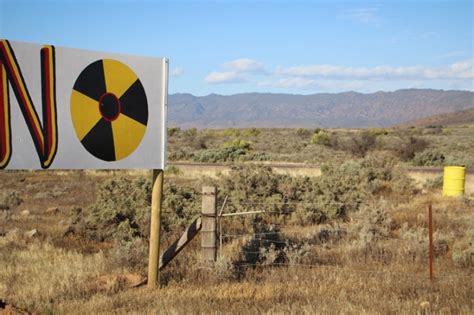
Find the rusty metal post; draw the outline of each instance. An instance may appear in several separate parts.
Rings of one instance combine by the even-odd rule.
[[[217,225],[217,209],[216,205],[217,197],[217,191],[216,187],[204,186],[202,190],[202,220],[201,237],[202,259],[206,262],[213,262],[216,260],[217,248],[217,235],[216,231]]]
[[[431,202],[428,207],[428,215],[429,235],[429,266],[430,280],[433,280],[433,232],[432,213],[432,207]]]

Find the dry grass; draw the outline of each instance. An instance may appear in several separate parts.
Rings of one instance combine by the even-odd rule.
[[[21,308],[38,311],[45,313],[54,309],[54,304],[89,296],[93,293],[88,285],[93,278],[106,272],[106,262],[102,252],[91,255],[84,255],[76,252],[57,248],[46,242],[30,241],[25,239],[18,230],[12,230],[4,237],[0,239],[0,285],[0,297]]]
[[[245,280],[232,282],[212,283],[174,283],[155,291],[149,291],[144,288],[131,290],[114,294],[97,294],[86,300],[59,302],[53,310],[58,313],[82,313],[107,314],[112,310],[117,314],[132,314],[155,313],[165,314],[214,313],[244,313],[249,314],[272,313],[326,313],[369,314],[416,313],[422,311],[421,303],[429,302],[428,310],[434,313],[445,313],[468,314],[472,311],[472,283],[464,280],[442,279],[429,283],[426,279],[409,277],[398,274],[381,273],[370,274],[358,272],[347,268],[315,268],[311,269],[293,268],[274,268],[270,270],[256,270],[248,272]]]
[[[214,269],[204,268],[199,259],[199,239],[194,240],[161,274],[161,288],[150,292],[145,287],[129,288],[112,283],[105,288],[99,286],[97,280],[106,275],[130,272],[111,259],[111,252],[102,244],[62,236],[60,221],[67,219],[70,213],[65,210],[47,216],[43,211],[51,205],[63,209],[78,205],[84,207],[94,200],[96,185],[112,174],[48,173],[0,173],[1,188],[17,191],[25,201],[11,211],[8,220],[0,216],[0,226],[8,232],[0,238],[0,299],[31,312],[66,314],[137,314],[240,313],[251,314],[270,313],[417,314],[472,314],[474,307],[473,265],[455,265],[454,257],[456,250],[469,246],[469,232],[474,229],[473,215],[474,205],[468,199],[441,198],[439,191],[413,197],[402,202],[379,201],[344,220],[325,225],[307,225],[303,227],[289,224],[279,217],[266,219],[284,224],[279,234],[282,239],[295,244],[308,245],[305,256],[288,258],[292,252],[285,248],[288,260],[284,263],[299,264],[295,266],[272,265],[242,266],[242,247],[247,241],[236,239],[224,243],[223,256]],[[429,202],[433,203],[435,226],[435,281],[429,282],[428,275],[426,208]],[[369,220],[377,210],[387,221],[377,224],[377,230],[373,232],[373,221]],[[225,231],[233,228],[244,229],[246,223],[225,221]],[[321,231],[344,231],[341,237],[321,237]],[[27,238],[22,233],[36,227],[41,235],[36,238]],[[61,187],[61,197],[40,193],[54,190],[54,186]],[[32,208],[31,216],[21,216],[20,211]]]

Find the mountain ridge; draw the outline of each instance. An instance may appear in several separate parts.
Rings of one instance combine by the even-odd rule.
[[[391,92],[380,91],[366,94],[353,91],[337,93],[321,93],[306,95],[275,93],[260,93],[254,92],[229,95],[210,94],[205,96],[195,96],[189,93],[181,93],[171,94],[168,98],[168,120],[170,126],[205,128],[282,127],[336,127],[351,128],[374,127],[387,127],[435,115],[466,110],[474,107],[474,92],[458,90],[404,89]]]
[[[466,124],[474,124],[474,108],[469,109],[460,111],[447,113],[431,116],[416,120],[409,121],[401,124],[401,127],[415,126],[419,127],[434,126],[450,126]]]

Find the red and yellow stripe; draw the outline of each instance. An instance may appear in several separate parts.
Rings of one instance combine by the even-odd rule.
[[[9,109],[8,84],[6,71],[0,59],[0,169],[5,168],[9,161],[11,156],[11,147],[10,124]]]
[[[46,127],[42,130],[45,135],[43,168],[48,168],[51,164],[55,156],[57,149],[57,118],[55,94],[55,73],[54,46],[44,46],[41,51],[42,57],[42,62],[43,102],[43,125]]]
[[[42,82],[43,94],[43,124],[45,128],[42,127],[28,90],[12,48],[7,40],[0,40],[0,61],[3,65],[9,81],[15,94],[26,123],[30,132],[43,168],[47,168],[51,165],[57,150],[57,133],[55,85],[55,59],[53,46],[44,46],[41,51]],[[6,107],[5,112],[9,110],[7,98]],[[2,90],[7,91],[8,85],[5,89],[2,85]],[[4,117],[1,122],[6,124]],[[8,125],[9,133],[11,128]]]

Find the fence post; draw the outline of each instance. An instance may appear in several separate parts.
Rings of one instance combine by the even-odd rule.
[[[202,190],[202,220],[201,237],[202,259],[207,262],[213,262],[216,260],[217,248],[216,225],[217,217],[217,209],[216,205],[217,197],[217,191],[216,187],[208,186],[204,186]]]
[[[429,272],[430,280],[433,280],[434,275],[433,268],[433,231],[432,212],[432,206],[431,202],[428,206],[428,212],[429,240]]]

